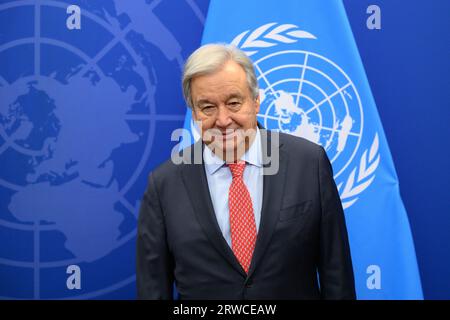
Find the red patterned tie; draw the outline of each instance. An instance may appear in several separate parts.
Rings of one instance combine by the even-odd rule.
[[[245,162],[238,163],[233,163],[228,165],[232,174],[232,182],[229,189],[229,204],[230,220],[232,247],[233,252],[247,274],[249,269],[255,245],[257,234],[253,208],[251,198],[248,190],[243,181],[243,174],[245,167]]]

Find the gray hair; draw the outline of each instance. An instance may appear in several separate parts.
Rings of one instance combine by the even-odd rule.
[[[191,93],[191,83],[194,77],[211,74],[217,71],[228,61],[233,61],[240,65],[244,69],[249,88],[253,98],[257,98],[259,94],[259,90],[256,76],[252,62],[244,52],[232,45],[224,44],[208,44],[202,46],[192,53],[185,64],[182,79],[182,87],[185,100],[189,107],[192,108],[193,104]]]

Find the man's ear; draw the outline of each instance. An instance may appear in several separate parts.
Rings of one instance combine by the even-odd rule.
[[[255,105],[256,113],[259,113],[260,109],[260,96],[258,95],[255,100]]]

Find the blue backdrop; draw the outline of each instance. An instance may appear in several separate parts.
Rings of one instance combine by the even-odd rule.
[[[0,297],[37,299],[56,298],[135,298],[135,240],[137,211],[149,171],[167,158],[176,142],[170,139],[172,131],[183,126],[185,108],[180,89],[181,66],[186,58],[200,43],[208,5],[207,0],[99,1],[19,1],[0,1],[0,244]],[[425,299],[450,299],[450,203],[447,195],[449,176],[447,168],[449,128],[449,58],[450,2],[445,0],[427,1],[384,1],[346,0],[344,3],[392,154],[400,183],[400,191],[410,219]],[[381,30],[368,30],[366,7],[376,3],[381,9]]]

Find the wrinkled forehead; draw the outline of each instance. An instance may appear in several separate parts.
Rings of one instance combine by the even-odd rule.
[[[200,100],[210,100],[217,99],[224,100],[232,98],[243,98],[250,94],[250,90],[244,70],[238,65],[236,66],[231,66],[228,68],[224,68],[217,72],[210,74],[196,77],[192,80],[191,87],[191,92],[194,102],[198,102]]]

